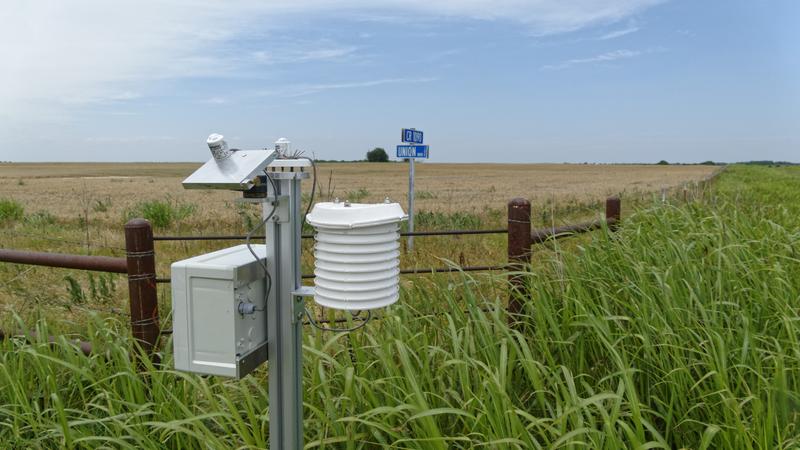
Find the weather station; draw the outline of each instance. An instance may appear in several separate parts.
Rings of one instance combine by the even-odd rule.
[[[290,150],[291,143],[285,137],[278,140],[273,149],[249,150],[230,149],[223,136],[213,133],[206,141],[213,157],[182,182],[185,189],[220,189],[243,192],[240,201],[262,205],[262,222],[247,234],[247,243],[172,263],[173,345],[176,370],[241,379],[268,361],[270,449],[301,449],[303,444],[302,379],[302,329],[305,322],[321,329],[307,309],[305,299],[311,296],[319,306],[345,311],[355,316],[362,311],[368,311],[360,324],[346,331],[353,331],[365,325],[371,316],[370,310],[390,305],[399,299],[399,223],[408,217],[398,203],[361,204],[338,201],[313,204],[314,185],[304,219],[315,228],[315,286],[302,286],[301,281],[301,233],[304,216],[301,211],[301,182],[317,172],[314,161]],[[250,239],[263,226],[266,236],[266,244],[253,244]]]

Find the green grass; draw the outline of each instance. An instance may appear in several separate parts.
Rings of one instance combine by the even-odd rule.
[[[24,215],[24,208],[22,204],[12,199],[8,199],[0,198],[0,223],[17,221],[22,219]]]
[[[345,192],[345,199],[354,202],[359,202],[363,200],[370,195],[370,191],[363,187],[361,187],[356,190]]]
[[[533,270],[524,274],[533,294],[516,329],[508,326],[503,307],[506,289],[496,288],[503,280],[461,275],[422,279],[407,284],[400,302],[358,333],[333,335],[306,328],[304,344],[305,429],[307,448],[346,449],[395,448],[428,449],[469,448],[514,448],[613,449],[626,448],[759,449],[800,447],[800,220],[800,169],[731,167],[702,202],[675,205],[654,203],[629,215],[616,235],[602,231],[537,252]],[[53,345],[40,341],[28,346],[17,340],[0,343],[0,441],[10,448],[264,448],[268,444],[267,385],[265,369],[239,382],[174,372],[169,351],[163,353],[164,366],[138,373],[131,362],[130,337],[123,322],[94,319],[87,336],[100,351],[86,358],[64,338]],[[40,323],[37,336],[49,333]]]
[[[434,212],[422,210],[415,213],[415,225],[417,230],[459,230],[482,229],[484,226],[484,221],[480,214],[468,212],[456,212],[450,213]]]
[[[189,203],[185,203],[175,200],[168,199],[166,200],[153,200],[140,202],[125,213],[125,221],[135,218],[144,218],[150,221],[154,228],[165,229],[193,214],[196,209],[196,205]]]

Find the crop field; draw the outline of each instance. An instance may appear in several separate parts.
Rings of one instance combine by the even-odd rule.
[[[0,164],[0,197],[24,209],[17,220],[5,220],[0,228],[0,240],[5,248],[116,256],[124,255],[123,224],[131,217],[144,216],[153,222],[157,235],[244,234],[260,222],[260,211],[257,206],[236,203],[239,195],[233,192],[184,190],[180,184],[199,164],[96,164]],[[507,201],[516,196],[532,200],[536,226],[546,226],[597,217],[606,196],[620,194],[628,201],[649,199],[664,187],[685,187],[694,193],[696,182],[711,175],[718,168],[711,166],[448,164],[418,164],[417,169],[416,230],[505,228]],[[123,277],[27,266],[0,265],[0,318],[8,318],[11,311],[26,318],[59,317],[53,325],[68,331],[83,330],[83,321],[95,297],[102,311],[123,311],[128,307]],[[409,167],[400,163],[322,163],[317,169],[318,187],[315,200],[329,201],[338,198],[359,202],[381,202],[387,197],[406,205]],[[464,265],[495,265],[505,263],[505,235],[416,238],[415,251],[402,259],[405,267],[444,266],[449,260]],[[160,242],[156,247],[159,276],[168,276],[170,262],[232,245],[231,241],[193,242]],[[168,311],[169,287],[164,285],[160,297]],[[303,263],[308,272],[314,263],[308,251]],[[310,198],[311,182],[304,182],[306,203]],[[105,287],[99,292],[102,279]]]
[[[525,197],[542,206],[553,202],[560,204],[583,203],[619,193],[639,194],[676,186],[689,185],[710,175],[718,167],[696,165],[686,166],[543,164],[416,164],[416,205],[419,210],[447,213],[458,212],[482,213],[487,210],[502,209],[511,197]],[[148,200],[165,200],[194,205],[196,213],[182,219],[185,227],[200,227],[241,225],[240,214],[233,206],[236,194],[222,191],[185,191],[179,183],[200,165],[191,163],[113,164],[94,163],[32,164],[0,164],[0,193],[22,203],[32,212],[45,211],[62,220],[75,220],[87,206],[92,212],[90,219],[100,225],[116,225],[124,214],[140,202]],[[405,205],[408,189],[408,166],[400,163],[321,163],[318,167],[318,199],[329,200],[337,197],[354,201],[383,201],[386,196]],[[311,183],[305,183],[304,190],[308,194]]]
[[[476,166],[420,164],[418,175],[422,229],[503,227],[507,199],[525,196],[533,201],[534,227],[596,217],[606,195],[621,194],[624,209],[621,227],[534,247],[534,263],[522,274],[532,293],[514,327],[505,312],[507,273],[455,274],[404,279],[400,301],[356,333],[329,333],[306,327],[304,342],[305,442],[308,449],[592,448],[790,449],[800,447],[800,167],[730,166],[703,191],[692,182],[708,177],[714,167],[540,165]],[[264,368],[240,381],[190,375],[173,371],[169,337],[163,337],[162,363],[138,369],[132,360],[127,318],[113,311],[126,308],[123,278],[0,263],[0,299],[3,329],[35,326],[36,336],[29,345],[16,338],[0,342],[0,441],[9,448],[265,448],[268,441],[268,392]],[[241,233],[258,219],[255,212],[237,205],[232,195],[180,191],[180,177],[195,166],[82,167],[75,165],[32,166],[0,165],[0,211],[3,247],[113,255],[122,255],[121,225],[130,214],[151,214],[159,234]],[[404,203],[405,165],[389,164],[384,173],[365,165],[333,164],[319,166],[320,199],[335,197],[377,202],[388,196]],[[505,236],[419,238],[414,252],[404,256],[403,265],[443,265],[443,259],[469,264],[505,262]],[[231,243],[157,243],[158,273],[167,276],[169,261]],[[43,337],[67,331],[78,333],[100,351],[86,357],[65,337],[50,343]],[[165,313],[169,311],[167,287],[159,291]],[[673,187],[664,203],[658,190]]]

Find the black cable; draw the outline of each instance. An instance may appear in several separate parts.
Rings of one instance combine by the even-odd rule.
[[[310,311],[305,307],[304,310],[309,322],[308,323],[317,329],[321,331],[338,332],[352,332],[357,330],[365,326],[370,320],[372,318],[372,314],[371,310],[367,310],[367,317],[360,319],[361,323],[355,327],[349,328],[332,328],[324,327],[320,325],[315,321],[311,315]],[[357,314],[350,313],[353,318],[357,318]]]
[[[312,189],[311,195],[304,215],[303,215],[301,227],[301,234],[306,222],[306,218],[310,211],[314,201],[315,197],[316,188],[317,180],[317,172],[316,167],[315,160],[309,157],[301,156],[300,159],[307,159],[312,165],[313,174]]]
[[[266,225],[266,224],[272,217],[276,211],[278,196],[277,187],[267,171],[263,170],[272,187],[274,198],[271,204],[272,208],[269,214],[255,227],[248,232],[246,236],[246,245],[249,251],[259,264],[263,268],[266,280],[266,285],[264,301],[264,306],[260,309],[256,309],[256,311],[263,311],[268,301],[268,296],[271,290],[272,282],[266,263],[260,259],[251,246],[250,240],[255,232]]]

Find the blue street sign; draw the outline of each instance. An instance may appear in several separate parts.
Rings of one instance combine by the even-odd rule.
[[[401,138],[401,142],[404,142],[416,144],[423,144],[423,132],[418,130],[410,129],[402,129]]]
[[[429,158],[429,146],[425,145],[397,145],[397,158]]]

